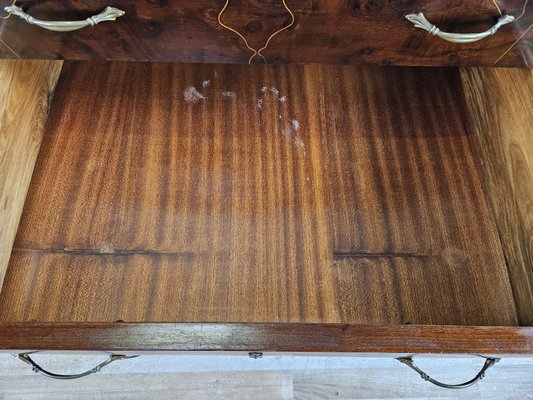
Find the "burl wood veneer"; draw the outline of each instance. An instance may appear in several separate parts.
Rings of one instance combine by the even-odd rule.
[[[403,69],[313,66],[242,66],[104,63],[66,63],[56,93],[0,299],[0,320],[5,321],[98,322],[327,322],[393,324],[517,325],[517,317],[502,251],[466,126],[458,71],[442,69]]]
[[[499,10],[492,0],[286,0],[295,15],[295,25],[274,38],[264,54],[269,63],[303,63],[417,65],[450,66],[467,65],[490,66],[533,66],[533,2],[529,3],[521,19],[502,27],[493,37],[469,44],[455,44],[446,42],[414,26],[404,18],[406,14],[423,12],[431,23],[448,32],[482,32],[492,28],[499,16]],[[52,1],[18,0],[18,4],[34,17],[46,20],[81,20],[99,12],[110,4],[125,11],[126,15],[113,22],[108,22],[74,32],[62,33],[52,32],[30,25],[16,17],[0,22],[0,39],[13,50],[0,53],[0,57],[40,58],[90,60],[166,61],[179,62],[245,63],[251,55],[239,37],[218,25],[217,17],[224,4],[224,0],[161,0],[141,1],[122,0]],[[258,49],[264,45],[269,35],[288,23],[290,19],[280,0],[231,0],[222,21],[244,34],[252,46]],[[497,0],[498,7],[505,13],[516,17],[521,14],[527,0]],[[1,9],[12,0],[1,0]]]

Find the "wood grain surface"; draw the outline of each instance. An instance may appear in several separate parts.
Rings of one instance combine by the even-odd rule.
[[[39,149],[51,97],[62,66],[62,61],[29,61],[1,60],[0,65],[0,288],[3,281],[8,264],[28,188]]]
[[[64,69],[31,186],[6,281],[0,297],[0,319],[7,321],[246,322],[318,322],[417,324],[512,325],[517,323],[511,290],[497,234],[464,123],[457,70],[296,66],[285,67],[104,63],[69,63]]]
[[[500,15],[492,0],[377,0],[373,1],[347,0],[291,0],[287,3],[295,13],[296,23],[292,28],[275,37],[264,54],[270,63],[390,64],[395,65],[484,65],[533,66],[532,30],[528,30],[533,22],[533,2],[521,19],[500,29],[494,36],[472,44],[451,44],[416,28],[403,17],[407,14],[422,11],[430,21],[444,31],[459,32],[482,32],[492,27]],[[218,24],[217,16],[225,1],[196,0],[144,1],[113,0],[112,5],[126,11],[126,15],[113,22],[108,22],[75,32],[60,33],[43,30],[15,17],[0,22],[0,38],[24,58],[98,59],[154,61],[245,63],[251,55],[238,37]],[[231,0],[223,20],[227,24],[241,31],[255,48],[262,48],[269,35],[289,22],[289,16],[279,1]],[[109,4],[109,0],[69,1],[50,1],[21,0],[17,2],[34,17],[51,20],[75,20],[84,19],[100,11]],[[506,13],[519,16],[526,0],[498,0],[499,7]],[[1,5],[7,5],[10,1],[2,0]],[[8,53],[1,56],[14,57]]]
[[[280,324],[247,324],[120,323],[0,322],[0,350],[40,350],[134,352],[132,354],[159,352],[182,352],[186,351],[201,352],[248,352],[253,351],[307,353],[368,353],[417,354],[421,353],[442,354],[533,354],[533,327],[484,327],[417,325],[379,325],[313,324],[284,323]]]
[[[533,70],[521,69],[463,69],[461,73],[469,109],[488,186],[509,271],[518,315],[522,324],[529,326],[533,325],[533,95]]]

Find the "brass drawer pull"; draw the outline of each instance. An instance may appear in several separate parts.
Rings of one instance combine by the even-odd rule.
[[[15,15],[23,19],[28,23],[32,25],[35,25],[48,30],[62,32],[72,31],[95,25],[105,21],[113,21],[117,18],[125,15],[125,11],[109,6],[99,14],[90,17],[84,20],[76,21],[45,21],[34,18],[25,12],[24,12],[22,8],[15,5],[11,5],[4,8],[8,15]]]
[[[138,357],[136,356],[130,356],[113,354],[109,356],[106,360],[99,364],[95,367],[87,371],[77,374],[66,375],[58,374],[53,373],[46,370],[37,364],[30,356],[31,353],[18,353],[18,358],[22,361],[32,366],[33,371],[49,378],[63,380],[69,380],[81,378],[98,372],[104,367],[111,363],[115,361],[128,359]]]
[[[485,357],[485,362],[481,370],[477,373],[475,377],[468,381],[460,384],[446,384],[438,381],[432,378],[417,367],[413,360],[412,356],[402,357],[396,359],[410,368],[417,372],[421,377],[423,379],[437,386],[449,389],[462,389],[467,388],[473,385],[479,381],[484,378],[486,371],[495,364],[501,360],[499,358],[495,358]]]
[[[440,31],[440,29],[428,21],[422,12],[417,14],[409,14],[404,17],[416,27],[427,31],[431,34],[439,37],[444,40],[454,43],[468,43],[475,42],[495,34],[500,27],[515,20],[515,17],[508,15],[502,15],[494,26],[490,29],[484,32],[478,33],[451,33]]]

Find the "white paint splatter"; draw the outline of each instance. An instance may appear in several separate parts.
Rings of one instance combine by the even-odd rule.
[[[288,124],[285,124],[285,126],[281,127],[280,132],[282,136],[291,141],[298,147],[303,151],[304,156],[306,156],[306,149],[305,144],[303,140],[297,133],[301,126],[299,121],[295,119],[291,119]]]
[[[304,155],[306,155],[306,150],[304,141],[299,137],[297,135],[294,139],[294,143],[303,150]]]
[[[214,77],[217,78],[218,76],[218,74],[215,70],[214,75]]]
[[[280,93],[278,89],[274,87],[271,87],[270,90],[274,95],[279,96],[279,92]]]
[[[264,102],[262,99],[257,99],[257,107],[261,110],[262,110]]]
[[[194,86],[191,86],[184,90],[183,95],[184,99],[188,102],[197,103],[198,101],[206,99],[206,97],[199,92],[197,90]]]
[[[116,252],[111,244],[104,243],[98,250],[100,254],[113,254]]]
[[[283,103],[287,101],[288,100],[287,96],[282,96],[278,98],[279,101]]]
[[[226,91],[228,92],[222,92],[222,96],[225,98],[236,98],[236,93],[231,91]]]
[[[286,137],[289,138],[292,136],[292,130],[291,132],[290,128],[282,128],[281,130],[281,134]]]
[[[266,92],[270,89],[268,87],[264,86],[261,88],[261,92],[264,93],[268,93]]]
[[[210,84],[210,80],[204,80],[202,83],[202,87],[205,88],[209,86]]]

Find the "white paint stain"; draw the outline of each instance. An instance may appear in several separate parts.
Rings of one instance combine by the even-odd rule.
[[[285,137],[286,139],[290,140],[298,147],[303,151],[304,156],[306,156],[306,150],[305,143],[302,138],[298,135],[297,131],[299,130],[301,125],[299,121],[295,119],[291,119],[288,124],[281,128],[280,131],[281,135]]]
[[[184,99],[188,102],[197,103],[198,101],[206,99],[206,97],[197,90],[194,86],[191,86],[184,90],[183,95]]]
[[[306,155],[306,148],[305,143],[298,133],[301,127],[301,123],[296,119],[291,119],[287,120],[282,117],[282,114],[278,114],[279,124],[279,133],[285,138],[293,142],[295,146],[302,150],[305,157]],[[265,105],[265,99],[269,93],[275,96],[279,102],[284,103],[288,101],[288,97],[284,95],[280,97],[280,90],[273,86],[264,86],[259,89],[262,93],[262,97],[257,100],[257,106],[261,111]]]
[[[222,96],[225,98],[236,98],[236,93],[232,91],[225,91],[227,92],[222,92]]]
[[[98,250],[98,252],[101,254],[113,254],[116,252],[111,244],[104,243]]]
[[[202,83],[202,87],[205,88],[209,86],[210,84],[210,80],[204,80]]]
[[[296,136],[294,138],[294,143],[303,150],[304,156],[306,155],[306,150],[304,141],[300,138],[301,137]]]
[[[280,102],[284,103],[288,101],[288,97],[284,95],[280,97],[280,93],[279,89],[273,86],[269,87],[270,86],[264,86],[259,90],[263,93],[263,97],[268,93],[272,93]]]

